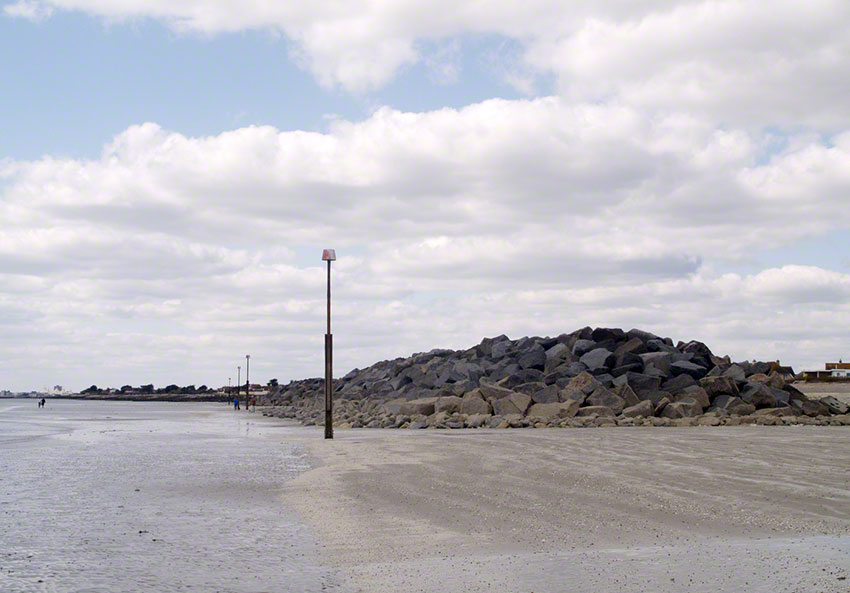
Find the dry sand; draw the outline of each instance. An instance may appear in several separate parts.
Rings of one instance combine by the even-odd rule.
[[[850,383],[820,382],[809,383],[807,382],[797,382],[793,385],[812,399],[819,399],[828,396],[832,396],[845,403],[850,405]]]
[[[325,561],[339,569],[351,590],[375,593],[394,591],[448,592],[453,591],[545,592],[578,591],[849,591],[850,579],[850,430],[839,427],[745,427],[418,431],[390,430],[338,430],[334,441],[323,441],[320,430],[306,429],[299,438],[309,449],[317,467],[285,485],[284,499],[313,528]]]

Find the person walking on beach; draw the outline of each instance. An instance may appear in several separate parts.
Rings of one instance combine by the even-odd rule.
[[[239,410],[240,408],[239,404],[239,400],[238,398],[234,398],[233,402],[234,408],[234,410]]]

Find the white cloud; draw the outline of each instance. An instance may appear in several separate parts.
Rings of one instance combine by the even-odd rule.
[[[497,54],[506,81],[526,93],[534,93],[536,74],[553,73],[564,96],[575,102],[614,102],[661,113],[689,112],[723,125],[756,129],[771,125],[787,128],[808,126],[833,132],[847,126],[848,116],[845,98],[850,90],[850,5],[844,0],[778,0],[768,5],[759,0],[652,0],[621,2],[529,0],[525,2],[459,2],[446,11],[422,0],[404,2],[372,1],[289,3],[235,3],[227,0],[170,2],[153,0],[44,0],[19,2],[4,8],[9,15],[47,14],[50,9],[79,10],[111,20],[147,17],[163,20],[180,31],[214,34],[256,29],[279,31],[292,42],[292,56],[323,84],[359,92],[382,87],[399,70],[422,59],[434,65],[440,79],[451,80],[457,73],[455,60],[443,60],[440,54],[459,37],[485,35],[500,37],[519,47],[510,56]],[[437,49],[423,55],[422,48],[433,45]]]
[[[22,18],[33,21],[40,21],[51,16],[53,11],[52,7],[40,3],[36,1],[20,0],[17,2],[3,6],[3,11],[7,16],[15,18]]]
[[[848,135],[793,138],[786,149],[763,162],[764,136],[747,129],[718,129],[694,115],[651,116],[626,106],[577,104],[555,97],[520,101],[491,100],[463,108],[410,114],[383,107],[363,122],[334,121],[328,133],[282,132],[270,127],[249,127],[199,139],[168,132],[153,124],[135,125],[117,136],[96,160],[50,158],[5,163],[0,213],[8,228],[0,239],[0,308],[3,312],[2,369],[17,368],[22,378],[72,384],[162,381],[224,383],[237,354],[253,353],[259,378],[320,375],[325,275],[317,256],[322,247],[336,247],[341,257],[334,269],[337,360],[339,370],[436,346],[466,347],[487,334],[561,333],[586,324],[645,327],[678,338],[698,338],[737,358],[772,357],[807,366],[835,353],[850,321],[848,275],[815,267],[783,266],[742,276],[711,271],[725,260],[743,260],[753,252],[850,227],[846,198],[850,191]],[[821,342],[806,342],[806,327],[816,327]]]

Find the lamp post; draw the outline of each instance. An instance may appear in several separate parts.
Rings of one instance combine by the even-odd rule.
[[[237,389],[236,396],[239,397],[241,389],[241,366],[237,366],[237,385],[236,383]]]
[[[331,262],[336,260],[335,249],[324,249],[322,256],[322,260],[327,262],[327,332],[325,336],[325,439],[333,439],[332,410],[332,396],[333,392],[332,375],[332,352],[331,313]]]
[[[246,411],[248,408],[248,404],[250,399],[249,394],[249,389],[250,385],[249,378],[249,366],[250,356],[248,353],[246,356]]]
[[[228,377],[228,391],[227,389],[228,394],[232,393],[231,382],[231,377]]]

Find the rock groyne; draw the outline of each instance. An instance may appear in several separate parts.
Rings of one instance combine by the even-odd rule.
[[[833,398],[811,400],[791,384],[776,362],[732,362],[728,356],[716,356],[702,341],[674,342],[645,331],[587,327],[558,337],[525,337],[514,341],[503,335],[487,339],[466,350],[436,350],[378,363],[335,380],[334,418],[337,426],[359,428],[468,428],[624,426],[669,426],[759,424],[850,424],[847,405]],[[275,389],[260,399],[266,414],[296,419],[307,425],[323,423],[323,379],[305,379]]]

